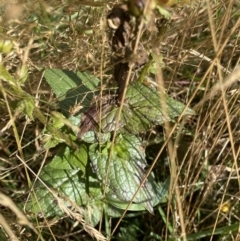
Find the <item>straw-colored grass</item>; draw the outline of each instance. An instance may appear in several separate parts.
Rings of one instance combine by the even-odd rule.
[[[65,214],[61,217],[54,217],[50,220],[43,217],[32,218],[24,209],[24,204],[44,165],[49,162],[56,153],[55,149],[45,150],[40,135],[46,125],[37,119],[28,118],[17,106],[22,96],[10,91],[11,84],[7,83],[0,72],[0,164],[1,191],[0,200],[2,207],[0,225],[4,231],[0,231],[0,240],[8,240],[6,236],[14,240],[91,240],[91,236],[102,241],[118,228],[114,235],[120,240],[176,240],[180,237],[185,240],[239,240],[238,228],[239,218],[239,196],[240,180],[239,176],[240,130],[240,93],[239,89],[240,77],[240,3],[234,0],[224,1],[194,1],[171,9],[173,18],[157,49],[163,58],[164,66],[157,74],[159,83],[164,86],[168,94],[195,110],[196,116],[189,118],[179,118],[175,125],[165,124],[163,130],[157,127],[151,132],[164,137],[164,141],[147,146],[147,158],[155,173],[162,182],[170,174],[171,184],[168,201],[155,210],[155,216],[144,212],[133,220],[127,216],[122,221],[108,219],[96,227],[92,227],[84,218],[84,211],[73,203],[70,209],[64,205],[67,198],[49,189],[55,197],[58,205]],[[13,46],[11,51],[0,55],[1,64],[14,76],[21,75],[22,66],[27,68],[27,80],[21,86],[25,94],[34,97],[34,105],[40,109],[47,119],[51,111],[57,109],[57,100],[43,77],[44,69],[49,68],[69,69],[75,71],[88,71],[102,80],[105,87],[111,79],[111,49],[109,45],[109,30],[106,23],[107,14],[116,1],[48,1],[37,0],[31,1],[14,1],[1,1],[0,6],[1,19],[0,46],[10,40]]]

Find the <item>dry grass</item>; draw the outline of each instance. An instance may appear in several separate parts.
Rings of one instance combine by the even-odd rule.
[[[169,235],[174,236],[180,235],[186,240],[186,234],[193,234],[205,230],[214,230],[239,221],[239,190],[240,184],[239,171],[240,133],[239,110],[240,94],[239,90],[240,72],[239,66],[240,46],[240,4],[236,1],[215,1],[205,0],[174,9],[174,17],[159,47],[164,59],[163,78],[164,86],[170,95],[185,103],[195,110],[197,115],[190,120],[180,119],[176,125],[167,128],[166,142],[157,147],[156,156],[160,155],[163,150],[167,150],[172,183],[172,198],[163,209],[168,219],[167,226],[158,213],[155,217],[144,215],[141,221],[149,224],[144,227],[167,240]],[[54,67],[75,70],[87,70],[105,81],[109,79],[110,59],[110,49],[108,43],[108,31],[105,20],[106,15],[113,3],[108,5],[99,1],[92,3],[92,1],[56,1],[47,2],[37,0],[27,1],[0,2],[0,10],[2,14],[1,38],[14,41],[14,50],[1,56],[3,64],[13,75],[19,67],[26,64],[29,72],[28,78],[23,87],[25,91],[36,98],[35,104],[41,108],[47,116],[57,101],[42,77],[44,68]],[[31,181],[26,166],[30,167],[36,175],[55,152],[43,150],[39,135],[44,127],[42,123],[30,120],[12,107],[12,102],[18,100],[18,96],[13,96],[6,91],[6,83],[1,81],[0,109],[2,114],[0,128],[1,191],[7,195],[17,204],[26,199],[25,194],[30,191],[29,187],[35,178]],[[43,224],[34,224],[37,230],[33,229],[42,239],[41,232],[47,232],[53,239],[79,237],[74,240],[90,240],[84,231],[74,229],[74,223],[65,218],[54,221],[44,220]],[[2,213],[5,219],[1,219],[1,224],[8,224],[4,230],[16,240],[35,240],[33,232],[21,225],[30,223],[17,222],[5,208]],[[78,216],[81,211],[67,210],[65,215],[84,224],[82,217]],[[239,240],[237,232],[220,234],[232,240]],[[161,159],[156,158],[156,169],[167,169]],[[99,235],[96,229],[88,231],[92,236]],[[216,240],[211,234],[206,240]],[[103,237],[98,236],[100,241]]]

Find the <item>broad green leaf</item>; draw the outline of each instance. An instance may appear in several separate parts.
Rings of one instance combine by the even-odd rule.
[[[84,217],[84,219],[87,223],[91,224],[92,227],[96,226],[99,222],[102,217],[102,203],[103,202],[91,199],[89,200],[88,200],[87,204],[84,208],[85,212],[83,213]]]
[[[127,91],[121,116],[120,121],[118,127],[124,129],[133,134],[137,134],[141,132],[148,131],[151,126],[156,125],[160,125],[167,121],[175,121],[175,118],[181,115],[181,113],[186,106],[180,102],[175,100],[169,96],[165,95],[165,107],[166,113],[163,112],[163,108],[161,106],[160,96],[157,90],[145,85],[138,81],[137,81],[130,84]],[[103,103],[101,107],[99,107],[99,104],[93,105],[89,110],[85,112],[82,118],[82,122],[80,127],[79,138],[86,132],[90,130],[98,131],[107,132],[113,131],[115,128],[117,115],[119,110],[119,106],[113,100],[108,103]],[[194,111],[188,108],[187,108],[184,115],[193,115]],[[99,120],[101,115],[101,121]]]
[[[81,79],[83,85],[85,85],[89,90],[94,91],[95,91],[98,86],[98,85],[100,81],[99,79],[94,76],[89,74],[90,73],[83,72],[79,72],[79,71],[76,73],[79,79]]]
[[[39,178],[43,181],[45,185],[44,185],[39,181],[37,181],[34,187],[34,193],[32,193],[31,198],[27,204],[26,210],[34,214],[40,214],[46,217],[54,216],[63,214],[63,211],[59,208],[58,204],[58,200],[54,197],[53,193],[61,200],[66,207],[71,208],[73,202],[82,207],[87,209],[89,208],[88,203],[92,208],[96,208],[92,214],[99,212],[98,208],[99,204],[95,204],[93,200],[100,200],[102,196],[100,190],[99,181],[92,175],[88,174],[88,179],[86,179],[84,173],[77,168],[73,168],[65,157],[61,158],[60,154],[58,157],[54,158],[54,160],[44,167],[39,176]],[[90,216],[88,220],[92,219]]]
[[[94,76],[84,72],[79,72],[75,73],[71,71],[66,70],[54,69],[46,69],[44,76],[51,87],[53,91],[59,99],[60,101],[59,105],[62,110],[69,110],[69,108],[75,106],[76,103],[81,103],[83,107],[90,106],[91,101],[94,94],[100,81]]]
[[[159,203],[163,203],[167,202],[167,195],[169,190],[170,182],[170,178],[169,178],[163,183],[165,184],[156,184],[155,187],[156,185],[155,191],[156,189],[156,194],[153,198],[153,206],[155,206],[159,204]],[[107,195],[107,203],[121,210],[125,210],[127,208],[128,204],[128,202],[125,202]],[[142,204],[134,203],[132,203],[128,208],[129,211],[142,211],[146,210]],[[116,215],[115,213],[114,211],[114,215]],[[110,214],[109,214],[110,216],[112,215]]]
[[[113,131],[115,128],[116,122],[116,118],[119,108],[119,106],[113,103],[103,103],[101,107],[97,104],[90,107],[84,114],[82,118],[80,129],[79,134],[78,132],[78,137],[82,139],[82,137],[85,133],[89,131],[102,132],[104,133]],[[124,119],[122,119],[119,124],[118,127],[123,127],[126,123]],[[101,117],[101,122],[100,119],[100,115]]]
[[[63,70],[57,69],[47,69],[44,74],[44,76],[46,79],[46,80],[51,87],[56,96],[60,100],[64,99],[67,92],[68,91],[72,89],[77,87],[77,85],[72,79],[68,77],[69,76],[62,71]]]
[[[77,150],[73,151],[71,158],[68,159],[69,163],[75,167],[81,168],[80,169],[85,175],[85,169],[87,164],[88,158],[87,147],[83,144],[81,144]]]
[[[163,113],[161,105],[160,96],[157,90],[156,90],[138,82],[133,82],[128,89],[126,95],[126,100],[129,107],[122,113],[128,112],[132,113],[132,118],[129,119],[125,128],[134,133],[138,133],[145,130],[148,130],[151,125],[156,124],[162,124],[167,121],[174,121],[174,118],[178,117],[184,109],[185,105],[177,101],[166,95],[165,96],[165,108],[167,113]],[[187,109],[184,115],[192,115],[195,113],[191,109]]]
[[[147,164],[145,160],[145,155],[139,139],[132,135],[126,135],[119,135],[116,139],[116,146],[113,151],[112,156],[109,164],[108,162],[108,158],[111,142],[105,145],[100,147],[96,144],[91,145],[90,148],[89,154],[91,161],[92,168],[98,177],[107,187],[107,196],[125,202],[129,202],[133,197],[141,183],[145,175],[145,169]],[[156,190],[156,184],[151,176],[149,177],[137,194],[133,202],[141,205],[150,212],[153,213],[153,197],[157,195]],[[108,177],[106,177],[106,171],[108,167],[109,169]]]
[[[126,104],[123,111],[123,118],[125,118],[127,123],[124,128],[130,132],[136,134],[140,132],[147,131],[151,126],[156,124],[160,125],[167,121],[174,121],[176,117],[180,116],[181,113],[185,107],[185,105],[178,101],[177,101],[166,95],[165,96],[165,108],[167,113],[164,113],[161,104],[159,92],[157,90],[145,85],[138,82],[133,82],[129,87],[126,94]],[[195,112],[188,108],[184,114],[185,115],[193,115]]]
[[[110,217],[113,217],[118,218],[116,217],[121,217],[125,209],[124,210],[120,209],[119,208],[112,205],[111,206],[111,201],[105,200],[106,204],[105,202],[104,212]]]
[[[85,145],[83,144],[81,144],[77,150],[72,150],[68,147],[65,147],[67,148],[61,150],[52,160],[49,164],[49,168],[67,170],[71,170],[74,168],[72,167],[80,168],[80,169],[85,175],[85,170],[87,163],[88,158],[87,149]]]
[[[97,143],[102,143],[102,144],[110,140],[111,136],[111,134],[109,133],[97,133],[93,131],[89,131],[85,133],[81,138],[84,142],[89,143],[94,143],[99,142]]]

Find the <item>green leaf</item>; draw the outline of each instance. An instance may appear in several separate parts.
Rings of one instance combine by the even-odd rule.
[[[161,105],[160,96],[157,90],[145,85],[138,81],[135,82],[131,83],[127,91],[121,116],[120,121],[118,127],[128,131],[129,133],[136,134],[147,131],[154,125],[160,125],[167,121],[171,121],[174,122],[176,117],[180,116],[182,111],[186,106],[180,102],[173,99],[165,94],[165,105],[166,113],[163,113]],[[88,131],[93,130],[96,132],[112,132],[115,128],[116,122],[116,118],[118,114],[119,109],[119,105],[113,101],[106,102],[102,104],[101,108],[99,107],[100,103],[97,103],[90,108],[84,114],[82,118],[82,122],[80,127],[79,138]],[[184,115],[193,115],[195,114],[193,110],[187,108]],[[99,120],[101,115],[101,121]]]
[[[110,140],[111,136],[111,134],[109,133],[97,133],[93,131],[89,131],[85,133],[81,138],[84,142],[89,143],[94,143],[99,142],[97,143],[102,143],[102,144]]]
[[[92,106],[86,111],[82,117],[81,123],[80,130],[78,134],[78,137],[82,139],[83,135],[87,132],[89,131],[102,132],[110,132],[114,130],[115,129],[116,119],[117,114],[119,110],[119,106],[113,103],[102,103],[102,105],[100,108],[98,102],[97,104]],[[119,124],[119,127],[123,127],[126,123],[124,119],[122,119]],[[101,122],[100,119],[100,115],[101,117]]]
[[[46,69],[44,76],[46,80],[51,87],[53,91],[59,99],[60,101],[59,105],[62,110],[69,110],[69,108],[74,106],[76,103],[80,103],[84,106],[90,106],[91,101],[99,83],[99,79],[87,73],[83,72],[79,72],[75,73],[71,71],[66,70],[54,69]]]
[[[66,129],[62,128],[67,121],[64,115],[58,112],[51,112],[50,118],[45,129],[44,130],[43,139],[44,147],[47,149],[55,147],[57,144],[65,142],[68,145],[74,148],[78,147],[73,143],[76,139],[74,132],[73,134],[69,133],[69,129]],[[70,119],[73,120],[73,119],[74,118]]]
[[[67,145],[75,149],[77,148],[77,144],[74,141],[76,140],[76,136],[71,134],[70,132],[70,135],[68,130],[68,133],[66,133],[62,130],[52,126],[50,123],[49,125],[47,125],[46,129],[44,132],[43,137],[42,139],[44,144],[44,148],[48,149],[51,148],[55,147],[57,144],[65,142]]]
[[[63,121],[65,118],[66,117],[62,114],[58,112],[57,111],[57,116],[52,114],[51,113],[50,119],[48,125],[51,125],[52,128],[60,129],[61,128],[64,126],[64,121]]]
[[[109,215],[110,216],[114,215],[115,217],[120,213],[116,213],[116,210],[111,207],[112,206],[116,208],[121,210],[125,210],[127,208],[127,206],[129,211],[143,211],[147,209],[141,204],[133,203],[132,204],[128,207],[128,203],[129,202],[122,201],[118,199],[112,197],[108,195],[107,196],[107,202],[110,206]],[[167,202],[167,195],[169,190],[170,182],[170,178],[167,178],[164,184],[155,184],[155,191],[156,189],[155,195],[153,198],[153,206],[155,206],[159,204],[159,203],[163,203]],[[153,176],[154,175],[151,175],[151,179]],[[122,214],[121,211],[120,214]]]
[[[44,149],[48,149],[52,148],[56,146],[60,143],[62,143],[65,141],[63,140],[62,140],[58,137],[57,136],[53,136],[52,134],[45,133],[42,138],[42,140],[44,144]]]
[[[0,65],[0,79],[1,79],[9,83],[10,84],[12,84],[16,86],[16,82],[15,80],[5,67],[1,64]]]
[[[71,156],[72,157],[68,159],[69,163],[75,167],[81,168],[80,169],[85,175],[85,169],[87,164],[88,158],[87,147],[83,144],[81,145],[80,145],[78,149],[74,151],[73,152]]]
[[[166,95],[165,96],[165,108],[167,113],[163,113],[161,105],[160,96],[158,91],[150,87],[145,85],[138,82],[133,82],[129,87],[126,94],[126,98],[128,106],[123,112],[123,116],[126,113],[132,113],[131,118],[128,119],[127,124],[125,128],[133,133],[138,133],[149,129],[150,126],[154,124],[158,124],[160,125],[167,121],[174,121],[175,118],[179,116],[185,107],[185,105],[178,101],[177,101]],[[183,115],[193,115],[195,112],[188,108]]]
[[[89,154],[91,161],[92,168],[98,177],[107,187],[107,196],[120,201],[127,202],[131,201],[133,197],[141,183],[145,175],[145,171],[144,170],[147,164],[145,158],[144,149],[142,148],[140,140],[136,137],[132,135],[119,135],[116,139],[117,144],[114,148],[111,161],[108,165],[108,158],[111,142],[105,145],[100,147],[96,144],[90,146]],[[157,195],[156,184],[151,175],[147,180],[137,194],[133,202],[139,204],[153,214],[153,197]],[[106,175],[107,165],[109,169],[108,178]]]
[[[96,214],[99,212],[99,202],[95,203],[94,200],[100,200],[102,197],[100,189],[99,182],[94,175],[87,174],[88,178],[86,180],[84,173],[78,168],[74,168],[72,164],[68,161],[70,160],[75,163],[76,156],[72,157],[71,152],[67,147],[63,156],[62,152],[54,158],[52,162],[51,162],[43,168],[39,176],[39,178],[43,181],[44,185],[38,180],[34,187],[34,194],[31,195],[31,199],[27,204],[26,209],[33,214],[40,214],[46,217],[54,216],[64,214],[61,210],[58,205],[58,201],[53,194],[61,199],[66,207],[71,208],[73,202],[85,209],[87,211],[89,207],[88,204],[93,208],[96,208],[92,212],[92,217],[89,217],[89,220]],[[74,152],[72,155],[78,155],[79,153]],[[82,163],[83,167],[84,165],[83,161]]]
[[[79,71],[76,73],[78,77],[82,82],[82,84],[88,88],[89,90],[94,91],[95,91],[98,86],[98,85],[100,82],[100,80],[93,75],[88,74],[90,73],[83,72],[79,72]]]
[[[18,109],[19,111],[24,113],[25,114],[32,120],[34,120],[33,114],[35,107],[34,99],[33,98],[29,96],[25,96],[25,98],[21,101],[20,101],[18,105]]]
[[[85,175],[85,170],[87,163],[88,158],[87,149],[85,145],[83,144],[81,144],[77,150],[72,150],[68,147],[67,147],[64,149],[63,149],[54,157],[49,165],[48,165],[50,168],[66,170],[72,170],[74,166],[75,167],[80,168],[80,169]]]

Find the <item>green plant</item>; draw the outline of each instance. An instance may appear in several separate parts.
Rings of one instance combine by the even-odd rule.
[[[55,69],[46,69],[45,78],[58,98],[60,107],[65,112],[65,116],[58,112],[53,112],[43,133],[44,148],[52,148],[60,145],[54,158],[42,169],[37,182],[34,186],[34,194],[27,204],[27,210],[35,214],[43,213],[44,218],[64,214],[64,208],[61,212],[61,206],[54,205],[57,197],[62,197],[66,206],[70,208],[73,202],[79,207],[86,207],[84,212],[86,217],[87,211],[91,206],[92,214],[86,218],[91,221],[91,225],[95,225],[100,221],[102,206],[105,202],[104,208],[110,216],[116,216],[115,208],[119,209],[117,217],[125,210],[129,202],[134,201],[127,209],[136,211],[147,210],[152,213],[155,206],[165,200],[170,185],[167,179],[164,185],[155,181],[153,172],[139,190],[138,189],[145,177],[147,164],[145,154],[146,140],[142,140],[138,135],[157,124],[162,124],[166,121],[173,120],[180,115],[185,106],[179,102],[174,100],[166,95],[166,103],[168,116],[163,116],[158,91],[138,81],[130,85],[126,97],[127,101],[122,114],[116,139],[110,157],[110,151],[112,143],[110,134],[114,131],[118,106],[110,101],[102,104],[108,107],[102,109],[101,118],[90,123],[93,130],[85,130],[81,132],[80,140],[77,140],[77,132],[81,117],[92,109],[91,105],[93,96],[99,95],[98,86],[100,82],[97,78],[87,73],[80,72],[74,73],[70,71]],[[74,117],[66,111],[76,104],[84,107]],[[96,117],[100,114],[95,107],[96,103],[92,105]],[[193,114],[193,110],[187,109],[185,114]],[[114,89],[108,98],[114,98]],[[67,143],[75,142],[74,146]],[[68,122],[68,126],[63,124]],[[81,126],[84,129],[83,122]],[[87,110],[86,106],[90,106]],[[135,198],[133,197],[137,191]]]
[[[49,150],[53,149],[56,154],[41,170],[37,175],[34,183],[28,182],[32,187],[32,191],[25,206],[26,211],[33,216],[37,215],[46,218],[66,215],[75,216],[80,215],[77,219],[91,235],[90,227],[100,223],[102,210],[110,217],[120,217],[125,210],[137,211],[148,211],[153,214],[155,206],[162,202],[165,202],[169,187],[169,177],[161,183],[156,182],[153,172],[148,173],[145,149],[148,144],[146,138],[140,138],[140,134],[149,131],[154,125],[162,125],[168,121],[174,122],[176,118],[180,116],[184,109],[184,115],[191,115],[195,113],[164,93],[160,94],[158,88],[144,84],[145,76],[150,73],[155,73],[156,64],[151,56],[149,61],[138,78],[129,85],[124,100],[123,110],[121,109],[116,89],[101,90],[101,80],[86,72],[74,72],[66,70],[54,69],[47,69],[44,76],[58,99],[61,112],[55,110],[50,112],[49,118],[45,117],[41,109],[34,105],[34,98],[28,94],[22,89],[22,85],[26,79],[27,71],[23,64],[14,79],[2,65],[2,79],[11,84],[8,90],[20,97],[21,111],[33,121],[36,117],[45,127],[41,134],[41,138],[45,149]],[[112,142],[112,134],[115,133],[115,138]],[[164,94],[164,101],[160,100]]]
[[[136,58],[131,42],[137,34],[134,27],[141,19],[132,19],[127,26],[134,29],[125,35],[125,44],[110,46],[107,37],[109,30],[105,25],[109,7],[101,1],[48,1],[21,1],[17,4],[1,4],[2,20],[0,50],[0,92],[1,127],[0,131],[1,191],[13,200],[15,206],[0,194],[1,213],[6,220],[0,219],[0,225],[4,231],[0,233],[1,239],[6,240],[6,234],[11,238],[22,240],[52,239],[91,240],[81,228],[97,239],[126,240],[176,240],[225,239],[238,240],[239,140],[239,94],[237,80],[240,72],[234,70],[239,62],[239,3],[232,1],[197,2],[171,9],[159,9],[162,15],[172,20],[162,29],[163,20],[157,19],[159,30],[151,26],[144,29],[137,52],[148,58]],[[134,63],[136,68],[131,72],[130,84],[125,89],[126,74],[129,69],[125,62]],[[197,115],[182,120],[181,112],[185,108],[183,115],[194,113],[179,102],[186,103],[196,110]],[[119,75],[114,72],[119,63],[125,71]],[[166,91],[159,87],[162,73]],[[117,57],[109,63],[109,55]],[[17,215],[17,210],[22,210],[21,216]],[[17,15],[10,15],[7,8]],[[168,14],[174,12],[174,19]],[[150,20],[151,14],[143,20]],[[141,46],[148,52],[146,56]],[[125,16],[127,24],[130,17]],[[18,216],[13,218],[12,211]],[[112,35],[119,39],[121,35]],[[119,59],[118,53],[124,53]],[[31,223],[25,221],[27,216]],[[113,24],[115,30],[119,27]]]

